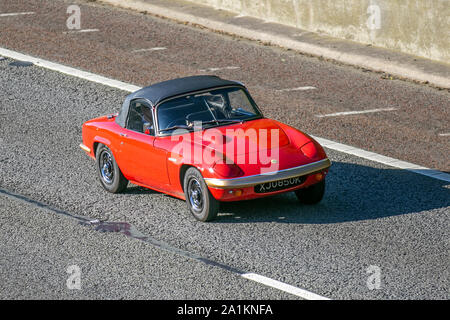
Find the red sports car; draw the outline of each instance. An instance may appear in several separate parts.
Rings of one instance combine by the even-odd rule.
[[[322,199],[325,189],[325,177],[331,164],[322,147],[310,136],[292,127],[264,117],[244,85],[238,82],[225,80],[215,76],[196,76],[167,81],[143,88],[127,96],[119,113],[90,120],[83,124],[82,132],[83,142],[80,146],[89,156],[95,159],[101,184],[108,192],[119,193],[127,187],[128,182],[165,193],[181,199],[185,199],[192,214],[200,221],[209,221],[217,217],[220,202],[246,200],[294,191],[300,201],[306,204],[316,204]]]

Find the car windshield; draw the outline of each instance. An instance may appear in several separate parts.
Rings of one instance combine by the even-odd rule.
[[[161,104],[157,108],[157,118],[160,132],[168,132],[180,128],[192,128],[200,123],[204,126],[210,127],[261,118],[262,114],[258,110],[255,103],[246,91],[238,87],[231,87],[197,94],[193,94],[170,100]]]

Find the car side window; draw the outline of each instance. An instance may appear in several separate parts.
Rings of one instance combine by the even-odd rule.
[[[154,135],[154,125],[152,113],[151,109],[147,104],[140,101],[132,101],[130,104],[127,120],[126,128],[133,131]]]

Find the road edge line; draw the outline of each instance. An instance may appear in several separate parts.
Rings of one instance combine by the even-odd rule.
[[[408,162],[361,149],[344,144],[338,143],[334,141],[319,137],[311,135],[318,142],[324,147],[337,151],[344,153],[349,154],[375,162],[392,167],[408,171],[435,179],[447,182],[450,182],[450,174],[437,170],[435,170],[425,167]]]
[[[53,62],[39,58],[38,58],[0,47],[0,56],[2,56],[17,60],[24,61],[28,61],[38,66],[72,76],[82,79],[87,80],[105,85],[111,87],[130,92],[138,91],[141,87],[130,84],[117,80],[109,78],[85,71]]]

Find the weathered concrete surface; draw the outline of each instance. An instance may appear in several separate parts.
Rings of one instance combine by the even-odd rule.
[[[369,45],[316,33],[295,27],[273,22],[269,23],[262,19],[242,15],[226,10],[217,10],[210,6],[182,0],[98,0],[103,3],[167,18],[185,24],[191,24],[217,32],[224,33],[277,46],[355,66],[404,78],[426,83],[442,88],[450,88],[450,64],[382,47]]]
[[[331,36],[398,50],[407,53],[445,62],[450,62],[450,0],[299,0],[187,0],[193,2],[213,6],[217,8],[233,11],[238,13],[292,26],[314,32],[323,33]]]

